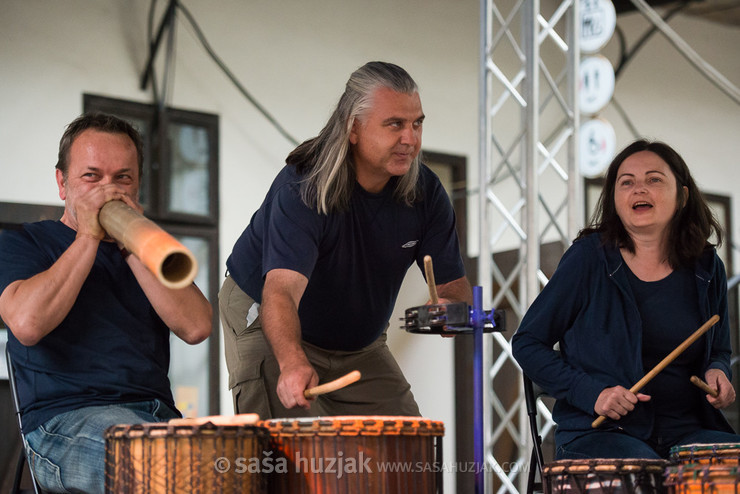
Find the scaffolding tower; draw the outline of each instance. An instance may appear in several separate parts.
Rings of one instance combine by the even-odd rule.
[[[582,189],[577,163],[579,115],[577,101],[579,55],[579,0],[481,0],[480,79],[480,141],[478,206],[480,247],[477,284],[483,286],[483,307],[507,308],[508,318],[517,323],[548,280],[541,267],[541,247],[547,243],[559,243],[566,249],[583,223]],[[525,492],[531,447],[520,369],[512,357],[510,343],[511,332],[493,333],[486,345],[484,416],[486,492]],[[546,417],[540,429],[543,437],[554,428],[549,409],[540,403],[540,415]],[[506,394],[496,388],[497,377],[506,373]]]

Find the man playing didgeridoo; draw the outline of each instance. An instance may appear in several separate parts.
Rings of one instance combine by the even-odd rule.
[[[0,237],[0,316],[10,330],[8,346],[14,365],[27,450],[37,481],[46,492],[104,492],[105,429],[112,425],[162,421],[181,416],[175,408],[168,379],[170,333],[193,345],[210,336],[212,311],[208,301],[194,284],[182,289],[167,289],[139,260],[108,238],[98,219],[100,210],[107,201],[121,200],[139,212],[138,196],[142,163],[141,138],[129,123],[109,115],[87,114],[70,123],[61,139],[56,174],[60,198],[66,202],[62,220],[25,224],[22,230],[5,230]]]

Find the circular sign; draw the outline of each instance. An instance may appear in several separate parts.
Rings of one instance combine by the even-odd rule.
[[[615,77],[614,70],[610,62],[604,56],[598,55],[585,58],[581,61],[579,71],[579,108],[582,113],[589,114],[594,114],[603,109],[613,96],[615,87]]]
[[[613,128],[610,123],[602,119],[590,119],[583,123],[579,130],[579,168],[582,175],[588,178],[594,178],[600,176],[607,168],[614,155],[616,146],[616,136]]]
[[[613,34],[616,26],[616,13],[615,8],[611,0],[580,0],[580,48],[582,52],[593,53],[599,50],[606,44]]]

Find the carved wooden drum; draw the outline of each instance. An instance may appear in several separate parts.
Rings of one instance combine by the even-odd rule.
[[[740,464],[740,444],[728,443],[718,443],[714,444],[693,444],[673,447],[670,452],[670,458],[673,463],[688,464],[719,464],[736,466]]]
[[[663,460],[633,459],[585,459],[583,460],[559,460],[545,465],[543,475],[543,485],[545,494],[559,493],[624,494],[650,494],[664,492],[662,478],[669,461]]]
[[[106,493],[188,493],[230,493],[263,494],[267,492],[267,478],[261,468],[265,452],[269,447],[269,432],[264,428],[252,425],[217,425],[208,422],[192,425],[165,423],[150,423],[131,425],[116,425],[106,430]]]
[[[718,444],[695,444],[675,447],[671,449],[671,458],[675,464],[667,468],[664,483],[668,493],[738,493],[740,483],[740,445],[729,443],[720,443]]]
[[[258,423],[270,430],[272,448],[276,467],[270,475],[269,492],[277,494],[392,494],[436,493],[442,491],[442,438],[444,434],[444,423],[417,417],[389,416],[337,416],[296,419],[274,419]]]

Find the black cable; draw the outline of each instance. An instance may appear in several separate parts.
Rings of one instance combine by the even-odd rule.
[[[164,71],[162,79],[162,93],[158,102],[158,111],[163,112],[167,105],[168,96],[171,92],[172,87],[174,83],[174,75],[175,65],[173,62],[176,49],[175,37],[176,33],[176,22],[173,20],[168,33],[165,51],[165,60]]]
[[[157,0],[151,0],[150,6],[148,14],[147,31],[147,46],[151,49],[152,44],[154,35],[154,14],[156,6]],[[152,94],[154,101],[159,101],[158,89],[157,86],[154,66],[152,65],[150,69],[151,71]]]
[[[619,60],[617,64],[617,69],[615,69],[615,78],[616,80],[617,70],[625,64],[629,54],[627,48],[626,36],[623,31],[621,27],[617,24],[615,31],[617,38],[619,46]]]
[[[265,108],[262,107],[242,85],[216,54],[210,46],[197,23],[186,7],[179,1],[177,5],[183,13],[195,31],[196,35],[206,51],[213,60],[238,89],[278,131],[288,140],[294,145],[298,145],[300,143],[288,133]]]
[[[620,73],[638,50],[646,43],[649,38],[659,30],[657,26],[653,25],[653,27],[647,30],[639,40],[634,45],[630,51],[621,59],[619,64],[615,71],[615,80],[619,75]],[[665,23],[671,18],[689,5],[690,1],[684,1],[673,9],[668,11],[662,18]]]
[[[628,128],[632,134],[633,138],[638,139],[641,135],[627,114],[627,113],[615,97],[612,97],[610,104],[617,112],[622,118],[625,124]]]

